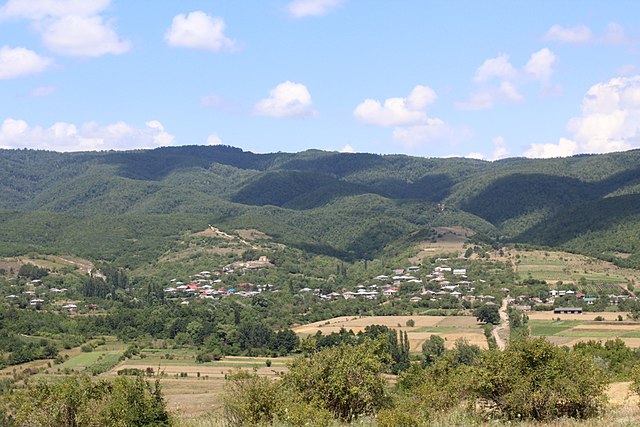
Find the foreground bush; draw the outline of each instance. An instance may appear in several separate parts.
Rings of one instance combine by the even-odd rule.
[[[608,383],[607,375],[594,363],[593,359],[579,353],[560,348],[543,339],[524,338],[513,342],[502,352],[496,351],[486,353],[482,369],[478,371],[477,378],[474,387],[478,397],[485,399],[496,406],[499,413],[510,419],[524,419],[547,420],[563,417],[586,418],[599,415],[604,409],[606,402],[605,390]]]
[[[19,427],[167,427],[171,425],[165,402],[157,381],[153,386],[140,377],[133,378],[119,377],[112,381],[106,380],[94,382],[87,376],[64,377],[60,382],[33,382],[25,389],[16,391],[10,396],[5,397],[2,403],[2,410],[14,426]]]
[[[380,360],[379,348],[384,342],[368,341],[358,345],[343,345],[327,348],[307,358],[296,359],[290,366],[288,372],[283,375],[281,380],[274,380],[259,376],[254,373],[240,372],[229,375],[225,386],[224,403],[224,415],[226,422],[232,425],[260,425],[280,421],[292,426],[324,426],[331,425],[335,418],[345,421],[351,421],[360,416],[375,414],[387,401],[385,390],[386,383],[381,374],[384,367]]]

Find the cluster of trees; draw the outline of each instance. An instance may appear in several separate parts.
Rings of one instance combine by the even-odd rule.
[[[316,353],[324,349],[349,345],[360,345],[370,341],[374,341],[378,343],[377,351],[385,367],[385,371],[394,374],[404,371],[410,367],[410,344],[406,332],[397,331],[382,325],[367,325],[364,330],[357,333],[341,328],[339,332],[334,332],[324,336],[320,330],[315,334],[308,337],[299,345],[302,351],[308,354]]]
[[[78,375],[65,377],[57,382],[30,382],[25,388],[14,390],[13,393],[4,395],[0,401],[0,423],[5,427],[96,427],[111,426],[168,427],[172,425],[165,401],[158,382],[152,384],[144,381],[142,375],[133,378],[119,377],[113,380],[92,381],[88,376]]]
[[[325,348],[304,358],[296,359],[279,382],[247,373],[229,375],[224,402],[225,419],[232,425],[254,425],[278,420],[288,422],[301,418],[319,426],[330,425],[333,419],[349,421],[362,416],[375,415],[379,426],[427,425],[443,412],[464,408],[465,412],[479,411],[480,416],[520,420],[525,419],[547,421],[561,417],[588,418],[601,414],[605,406],[608,377],[592,358],[578,351],[569,351],[555,346],[543,339],[522,338],[512,342],[505,351],[469,351],[469,345],[461,341],[451,351],[440,348],[439,343],[431,343],[437,350],[430,352],[430,361],[423,366],[414,364],[399,375],[397,384],[390,388],[381,374],[385,371],[385,359],[389,355],[380,352],[380,339],[369,339],[357,344],[341,344]]]

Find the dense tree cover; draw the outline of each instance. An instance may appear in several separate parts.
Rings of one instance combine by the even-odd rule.
[[[492,324],[496,325],[500,323],[501,319],[500,320],[499,307],[496,305],[489,305],[485,304],[475,310],[474,311],[474,315],[480,322]]]
[[[119,377],[113,380],[102,380],[94,382],[87,376],[68,376],[56,382],[33,382],[9,395],[5,395],[0,402],[0,413],[3,413],[8,427],[101,427],[105,426],[124,427],[134,426],[147,427],[169,427],[171,422],[158,381],[152,385],[139,376],[133,378]]]
[[[131,152],[65,153],[25,150],[0,150],[0,188],[4,195],[0,208],[22,212],[0,215],[4,254],[63,251],[96,259],[117,260],[120,265],[139,265],[165,251],[180,232],[214,223],[233,228],[259,228],[282,242],[312,251],[348,259],[373,258],[391,243],[426,226],[463,225],[495,236],[500,235],[522,241],[556,246],[611,259],[623,265],[638,266],[639,244],[627,219],[638,212],[637,188],[640,181],[637,151],[547,160],[511,159],[491,163],[468,159],[438,159],[323,152],[315,150],[294,154],[282,153],[258,155],[230,147],[204,147],[190,146]],[[618,257],[615,253],[626,253],[632,256]]]
[[[410,425],[428,425],[439,413],[462,407],[483,417],[517,420],[532,420],[550,421],[560,417],[587,418],[596,416],[604,410],[608,377],[589,355],[556,347],[543,339],[522,338],[514,341],[503,351],[494,350],[482,352],[476,347],[459,340],[452,350],[438,350],[432,362],[425,367],[415,364],[400,374],[396,386],[390,387],[381,376],[387,355],[379,353],[380,340],[367,340],[360,344],[341,344],[326,348],[305,359],[296,359],[279,382],[252,374],[240,373],[229,376],[226,387],[225,419],[233,425],[253,425],[304,418],[313,425],[329,425],[332,418],[351,420],[362,415],[376,414],[377,425],[387,426]]]
[[[313,425],[329,425],[333,417],[348,421],[364,415],[374,414],[386,403],[385,381],[381,375],[383,368],[375,340],[356,345],[343,344],[327,348],[306,358],[295,359],[280,381],[275,381],[249,374],[241,373],[229,377],[224,402],[225,418],[233,425],[255,425],[280,419],[290,422],[292,417],[299,422],[309,422]]]

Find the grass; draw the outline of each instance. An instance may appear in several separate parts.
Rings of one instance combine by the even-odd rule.
[[[559,321],[537,320],[530,320],[529,324],[531,335],[536,336],[553,336],[558,335],[569,329],[573,328],[578,325],[586,323],[583,321],[571,320]]]
[[[626,269],[619,268],[611,264],[579,255],[552,251],[527,251],[520,252],[516,270],[523,278],[530,277],[537,280],[573,282],[579,282],[582,277],[589,283],[584,291],[590,293],[602,287],[618,288],[614,284],[626,283],[630,276],[637,276],[637,272],[633,272]]]
[[[63,369],[67,368],[74,370],[90,369],[96,365],[103,365],[108,362],[114,366],[119,360],[121,353],[120,351],[114,350],[100,351],[96,350],[91,352],[84,352],[72,357],[59,366]]]

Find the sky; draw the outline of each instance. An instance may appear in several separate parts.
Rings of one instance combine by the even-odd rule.
[[[640,148],[640,4],[637,0],[598,1],[580,0],[482,0],[161,0],[9,0],[0,3],[0,148],[27,148],[63,151],[120,150],[182,145],[229,145],[255,152],[295,152],[311,149],[436,157],[464,156],[492,161],[508,157],[556,157]]]

